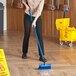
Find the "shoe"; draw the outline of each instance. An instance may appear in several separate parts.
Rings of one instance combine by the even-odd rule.
[[[47,59],[44,58],[43,60],[41,56],[39,59],[39,61],[46,62],[47,62]]]
[[[27,55],[26,54],[22,54],[22,59],[26,59],[27,57]]]

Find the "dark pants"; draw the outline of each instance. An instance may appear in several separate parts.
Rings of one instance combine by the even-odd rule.
[[[25,30],[23,44],[23,54],[27,54],[28,50],[29,40],[31,28],[31,23],[32,25],[31,21],[30,16],[25,13],[24,16],[24,30]],[[42,35],[42,27],[41,16],[40,16],[37,21],[36,24],[36,30],[40,43],[43,54],[44,56],[44,49]],[[40,57],[41,57],[40,50],[38,46],[38,48]],[[34,17],[33,18],[34,20]]]

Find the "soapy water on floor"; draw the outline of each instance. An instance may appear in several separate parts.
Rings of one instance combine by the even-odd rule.
[[[52,74],[53,70],[39,70],[38,73],[39,71],[39,76],[51,76],[51,72]]]

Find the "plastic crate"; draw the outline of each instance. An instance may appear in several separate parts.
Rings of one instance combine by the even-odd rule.
[[[60,29],[60,41],[67,41],[72,42],[76,41],[76,29],[73,27],[74,28],[68,27],[65,29]]]
[[[70,25],[70,18],[62,18],[60,19],[56,19],[56,26],[57,30],[64,29]]]
[[[70,42],[69,45],[71,48],[72,46],[72,44],[75,40],[76,42],[76,29],[73,27],[74,28],[68,27],[65,29],[60,29],[60,45],[63,45],[63,41],[65,41],[65,44],[69,44],[67,43]]]

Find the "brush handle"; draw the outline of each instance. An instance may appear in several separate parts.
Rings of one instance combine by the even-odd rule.
[[[37,34],[34,24],[33,27],[36,37],[38,44],[40,51],[42,58],[43,60],[44,58],[43,53],[41,47]],[[31,22],[33,22],[33,20],[30,9],[29,8],[30,19],[31,17]]]
[[[65,18],[66,7],[65,9],[64,7],[64,14],[63,18]]]

